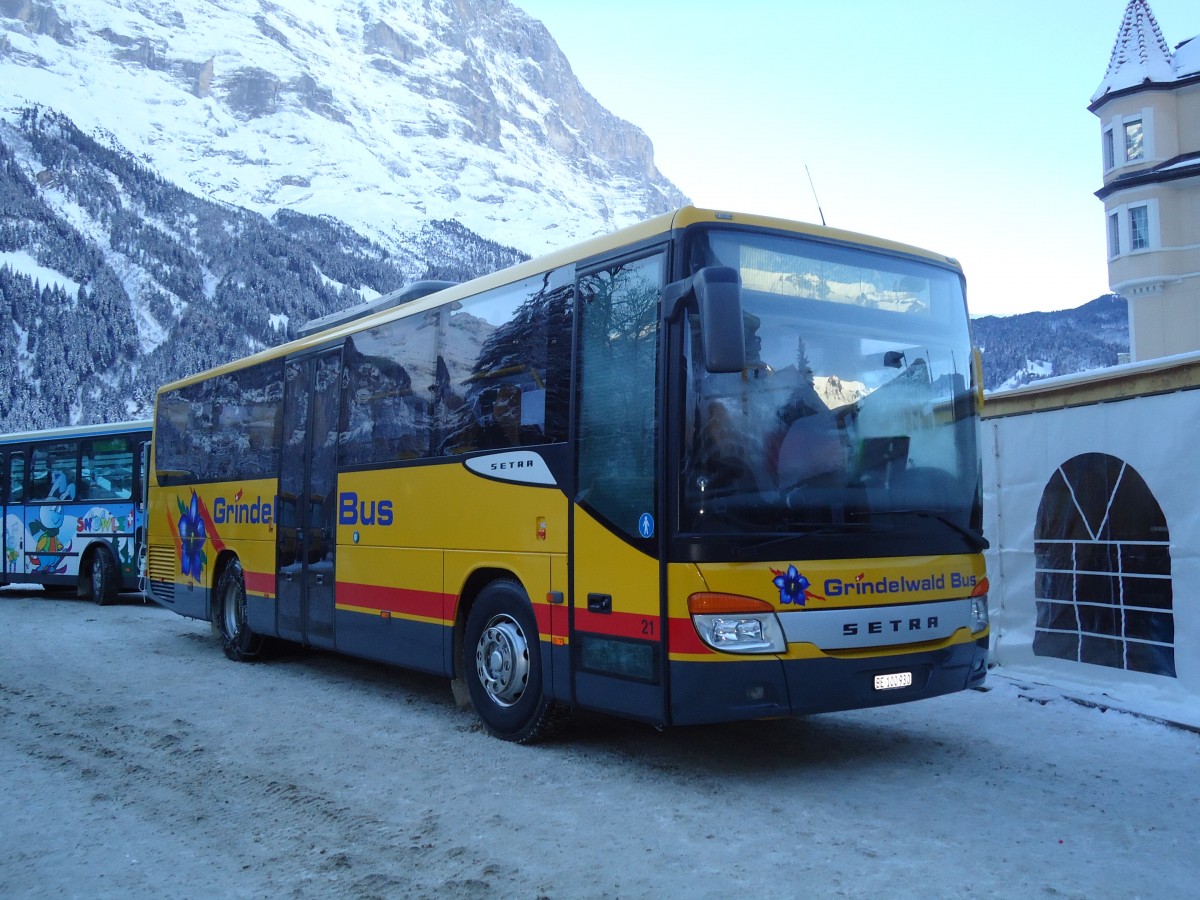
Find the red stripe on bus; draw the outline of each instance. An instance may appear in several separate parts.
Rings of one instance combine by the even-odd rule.
[[[660,637],[659,632],[660,619],[658,615],[651,614],[645,615],[617,612],[606,614],[589,613],[584,609],[577,608],[575,614],[575,630],[621,637],[635,638],[641,640],[655,640]]]
[[[274,598],[276,589],[276,573],[262,573],[243,570],[244,581],[247,592]]]
[[[531,603],[539,634],[542,636],[549,636],[552,632],[552,607],[548,604]]]
[[[452,605],[453,597],[437,592],[344,582],[337,582],[337,604],[354,606],[406,615],[444,620],[444,609]]]
[[[690,618],[673,618],[669,620],[670,638],[670,649],[672,653],[695,654],[708,654],[716,652],[701,640]]]

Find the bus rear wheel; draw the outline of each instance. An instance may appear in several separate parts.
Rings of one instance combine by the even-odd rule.
[[[221,641],[225,655],[233,661],[247,661],[259,658],[263,654],[267,638],[252,631],[246,622],[246,597],[244,573],[239,561],[233,560],[226,566],[218,580],[212,610],[212,624]]]
[[[462,665],[472,703],[489,733],[498,738],[524,744],[546,738],[559,728],[568,716],[568,708],[547,698],[543,686],[540,647],[536,622],[528,596],[519,584],[502,578],[487,585],[479,595],[469,613],[466,624]]]
[[[116,563],[110,551],[106,548],[101,546],[94,549],[90,556],[88,567],[88,594],[93,601],[99,605],[106,605],[111,603],[115,600],[118,590],[118,580]]]

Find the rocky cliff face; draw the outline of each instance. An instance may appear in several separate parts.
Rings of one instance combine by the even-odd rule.
[[[71,39],[70,29],[60,19],[54,7],[46,2],[34,2],[34,0],[0,0],[0,14],[22,24],[29,33],[48,36],[56,40],[67,41]]]
[[[251,4],[190,0],[0,0],[0,107],[10,112],[31,102],[62,111],[86,132],[106,134],[183,188],[268,215],[283,207],[307,214],[331,214],[388,247],[400,232],[433,220],[458,220],[481,235],[537,253],[671,209],[687,199],[657,169],[646,133],[609,113],[588,93],[545,28],[505,0],[266,0]]]
[[[464,280],[661,212],[686,200],[657,170],[647,135],[603,109],[578,82],[546,29],[503,0],[0,0],[0,319],[0,381],[12,388],[0,397],[0,432],[146,416],[158,385],[291,338],[302,324],[421,278]]]

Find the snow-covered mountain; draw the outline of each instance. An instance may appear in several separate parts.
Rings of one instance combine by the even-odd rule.
[[[655,169],[651,142],[641,130],[607,112],[588,94],[544,26],[503,0],[0,0],[0,110],[35,103],[61,111],[88,135],[107,135],[171,183],[202,196],[270,215],[279,208],[334,217],[390,249],[427,220],[455,220],[481,235],[535,255],[677,206],[683,195]]]
[[[0,431],[147,415],[156,385],[287,339],[301,323],[422,278],[467,278],[641,219],[686,201],[656,169],[645,133],[608,113],[587,93],[543,26],[503,0],[286,0],[239,3],[217,0],[0,0],[0,319],[9,311],[13,330],[0,328],[0,380],[14,387],[0,398]]]

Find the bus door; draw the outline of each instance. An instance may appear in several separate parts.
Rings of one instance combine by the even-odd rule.
[[[25,450],[12,450],[3,461],[3,485],[0,501],[2,505],[3,523],[0,527],[3,531],[4,565],[4,575],[26,574],[27,568],[24,540],[25,534],[24,494],[25,474]]]
[[[576,417],[577,479],[572,521],[571,637],[575,701],[581,705],[657,723],[664,721],[666,652],[656,516],[656,465],[660,444],[657,403],[659,322],[658,300],[664,272],[664,254],[658,250],[582,270],[577,282],[579,384]]]
[[[135,478],[136,491],[135,506],[135,549],[137,564],[138,590],[144,594],[148,593],[148,545],[147,536],[148,526],[146,513],[149,494],[149,474],[151,467],[151,443],[148,439],[138,443],[138,464],[140,468]]]
[[[289,360],[285,363],[284,438],[280,473],[277,536],[277,625],[279,637],[332,649],[334,642],[337,452],[340,396],[339,385],[341,365],[340,350]]]
[[[2,574],[0,578],[0,584],[7,583],[7,576],[15,573],[14,562],[23,556],[22,549],[18,549],[15,541],[10,549],[8,514],[10,499],[10,455],[6,453],[0,456],[0,538],[3,542],[4,554]],[[17,538],[16,528],[12,528],[13,538]]]

